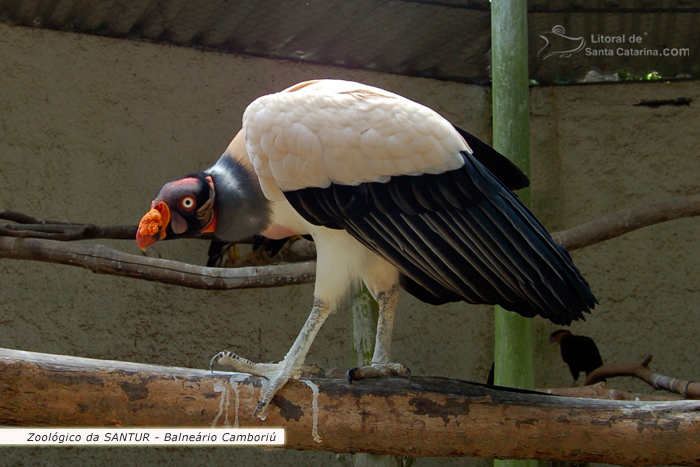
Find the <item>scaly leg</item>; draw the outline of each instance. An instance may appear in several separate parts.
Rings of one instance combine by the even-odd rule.
[[[349,381],[367,378],[383,376],[410,376],[410,370],[402,364],[395,363],[391,363],[391,341],[393,329],[393,325],[398,299],[399,290],[398,286],[394,285],[388,290],[377,294],[376,299],[379,306],[379,316],[377,326],[375,345],[371,366],[349,369],[348,376]]]
[[[311,345],[318,332],[332,310],[329,305],[319,300],[315,300],[311,313],[291,348],[283,360],[278,363],[256,363],[226,351],[220,353],[212,359],[211,364],[212,368],[217,363],[231,366],[237,371],[264,377],[269,380],[269,385],[264,395],[252,415],[264,419],[266,408],[278,390],[290,379],[298,379],[301,375],[303,363]]]

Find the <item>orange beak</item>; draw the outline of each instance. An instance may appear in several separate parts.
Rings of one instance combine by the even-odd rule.
[[[160,201],[157,205],[153,206],[151,210],[143,216],[139,224],[136,239],[138,246],[143,250],[157,241],[166,237],[166,228],[170,221],[170,211],[168,205]]]

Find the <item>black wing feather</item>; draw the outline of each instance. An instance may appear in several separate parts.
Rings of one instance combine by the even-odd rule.
[[[368,248],[388,260],[399,269],[401,285],[418,298],[429,303],[437,304],[462,300],[472,303],[497,304],[525,316],[540,315],[558,324],[569,324],[572,319],[581,319],[597,301],[565,249],[556,243],[515,194],[472,154],[463,153],[464,167],[444,173],[393,177],[386,183],[364,183],[356,186],[332,185],[327,188],[309,188],[285,193],[286,198],[303,217],[313,224],[345,229]],[[489,164],[506,177],[510,186],[521,186],[523,181],[501,155],[490,149]],[[476,151],[474,141],[467,140]]]
[[[505,186],[514,191],[524,188],[529,186],[529,180],[525,174],[517,167],[517,165],[475,136],[463,129],[453,125],[456,130],[465,140],[474,153],[475,158],[493,173]]]

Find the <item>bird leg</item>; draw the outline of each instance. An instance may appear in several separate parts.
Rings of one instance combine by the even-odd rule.
[[[384,376],[410,376],[410,371],[406,366],[396,363],[390,363],[391,357],[391,341],[395,314],[398,301],[398,297],[399,291],[398,286],[394,285],[388,290],[377,294],[376,299],[379,306],[379,315],[378,319],[374,353],[370,366],[352,368],[347,375],[350,382],[354,380]]]
[[[315,337],[332,310],[329,305],[317,299],[314,301],[314,305],[310,315],[289,351],[282,361],[278,363],[257,363],[240,357],[228,351],[221,352],[212,359],[210,367],[213,367],[216,363],[232,366],[236,371],[264,377],[269,381],[269,385],[254,412],[253,417],[257,416],[261,419],[265,420],[267,407],[274,396],[284,385],[290,379],[298,379],[301,375],[304,368],[304,360]]]

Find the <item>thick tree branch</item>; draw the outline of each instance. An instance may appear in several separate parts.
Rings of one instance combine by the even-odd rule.
[[[700,401],[653,402],[591,400],[493,388],[451,379],[423,377],[365,380],[350,384],[344,379],[311,379],[289,382],[273,399],[266,421],[252,420],[252,413],[260,396],[261,380],[247,375],[218,373],[213,375],[205,371],[51,355],[0,349],[0,424],[8,426],[162,427],[261,426],[286,428],[286,448],[418,456],[465,456],[491,458],[523,458],[612,463],[620,465],[700,464]]]
[[[201,267],[175,261],[131,255],[102,245],[70,243],[32,238],[22,238],[0,237],[0,258],[7,258],[27,260],[36,260],[83,267],[96,273],[117,275],[201,289],[224,289],[270,287],[299,284],[312,283],[315,279],[315,263],[304,263],[231,269],[221,268]]]
[[[652,357],[650,355],[645,358],[643,362],[636,364],[606,364],[598,368],[587,377],[585,383],[586,386],[594,384],[609,378],[623,376],[632,376],[638,378],[658,390],[662,389],[677,394],[679,394],[688,399],[700,399],[700,383],[682,380],[653,373],[649,367]]]

